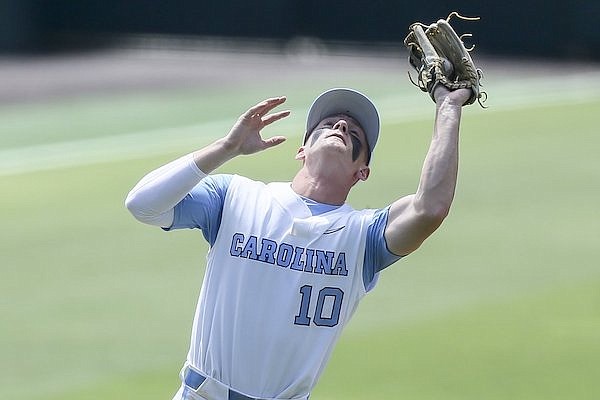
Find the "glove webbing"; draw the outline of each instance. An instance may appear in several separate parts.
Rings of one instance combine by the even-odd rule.
[[[409,78],[411,82],[425,92],[429,92],[433,100],[433,92],[436,86],[440,83],[451,90],[460,89],[474,89],[473,82],[469,80],[451,81],[447,76],[452,74],[444,70],[443,66],[445,60],[431,55],[429,49],[421,48],[416,42],[407,42],[408,36],[404,43],[408,46],[415,46],[423,52],[425,57],[429,59],[429,69],[424,62],[418,73],[417,83],[415,83],[409,71]],[[463,56],[461,68],[468,77],[477,77],[477,82],[483,78],[483,73],[481,69],[473,66],[475,65]],[[431,26],[418,22],[410,26],[416,36],[426,36]],[[479,91],[479,93],[474,93],[468,104],[472,103],[476,99],[481,107],[486,108],[482,103],[487,99],[487,93],[483,91]],[[474,21],[479,19],[479,17],[465,17],[456,12],[452,12],[448,16],[445,21],[449,23],[453,16],[463,20]],[[471,34],[465,33],[459,38],[462,43],[463,37],[472,36]],[[466,50],[469,52],[473,50],[475,45]]]

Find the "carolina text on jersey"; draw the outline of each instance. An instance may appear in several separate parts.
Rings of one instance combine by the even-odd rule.
[[[266,238],[259,238],[253,235],[247,236],[242,233],[235,233],[232,237],[230,249],[230,256],[237,257],[246,258],[269,264],[302,272],[331,275],[347,276],[348,272],[346,266],[346,257],[345,252],[341,252],[337,253],[333,251],[307,248],[292,245],[284,242],[280,243]]]

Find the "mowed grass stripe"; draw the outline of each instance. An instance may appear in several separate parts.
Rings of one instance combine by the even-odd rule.
[[[11,147],[0,150],[0,176],[97,163],[131,159],[198,148],[227,133],[238,115],[227,118],[168,128],[153,129],[115,135],[27,146]],[[498,88],[492,83],[489,90],[491,98],[488,102],[490,109],[481,111],[478,107],[471,107],[464,113],[499,112],[527,108],[537,108],[563,104],[584,104],[600,98],[600,74],[585,74],[568,77],[569,85],[557,93],[552,83],[556,78],[540,78],[526,82],[512,81]],[[398,95],[375,98],[384,124],[391,124],[429,119],[433,116],[432,105],[425,99],[417,98],[414,93],[403,93]],[[264,130],[266,136],[273,130],[295,140],[303,134],[305,108],[294,108],[291,117],[278,123],[277,128]]]

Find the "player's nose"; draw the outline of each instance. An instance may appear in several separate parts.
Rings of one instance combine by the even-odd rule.
[[[347,133],[348,129],[348,125],[347,123],[344,119],[340,119],[339,121],[334,124],[333,129],[342,131],[343,133]]]

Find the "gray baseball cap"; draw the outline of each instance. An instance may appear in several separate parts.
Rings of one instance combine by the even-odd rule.
[[[365,133],[370,152],[371,154],[374,149],[379,135],[380,127],[380,120],[378,112],[372,101],[365,95],[355,90],[347,88],[334,88],[324,92],[317,97],[309,109],[306,126],[306,130],[302,143],[306,143],[308,136],[320,121],[329,116],[340,114],[346,114],[358,121]]]

